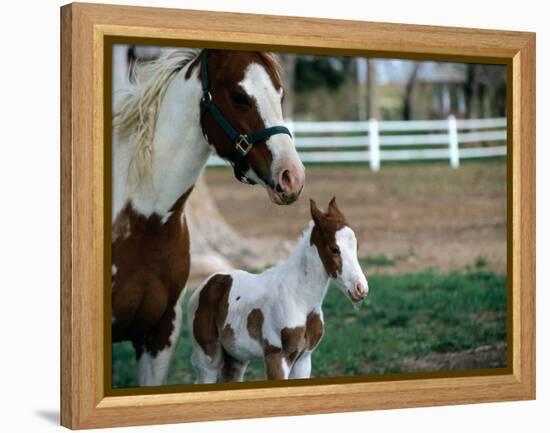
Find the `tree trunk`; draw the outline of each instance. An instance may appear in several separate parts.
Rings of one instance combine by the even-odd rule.
[[[296,55],[288,55],[284,54],[279,56],[280,62],[282,69],[284,81],[283,83],[284,87],[283,115],[285,119],[293,119],[294,115],[294,91],[295,73]]]
[[[370,57],[367,61],[367,114],[368,118],[372,118],[377,119],[379,118],[377,86],[378,86],[377,79],[377,68],[376,59],[370,59]]]
[[[355,61],[356,69],[357,93],[357,116],[358,120],[363,121],[368,120],[367,103],[367,59],[359,57],[357,57]]]
[[[412,116],[412,96],[421,63],[419,62],[414,62],[412,70],[406,83],[404,96],[403,103],[403,120],[411,120]]]
[[[467,102],[467,110],[466,117],[471,118],[475,118],[479,117],[480,113],[480,93],[479,89],[480,85],[480,65],[472,64],[467,64],[467,77],[465,85],[465,91]]]

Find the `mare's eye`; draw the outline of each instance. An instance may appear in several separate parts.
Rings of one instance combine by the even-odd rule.
[[[231,92],[231,98],[236,104],[245,106],[250,107],[251,105],[248,96],[243,93],[239,92]]]
[[[338,255],[340,254],[340,250],[338,246],[331,246],[330,250],[333,255]]]

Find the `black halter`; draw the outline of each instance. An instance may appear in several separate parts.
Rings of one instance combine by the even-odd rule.
[[[256,184],[256,182],[245,175],[248,168],[245,157],[250,151],[255,143],[277,134],[286,134],[292,137],[290,131],[284,126],[275,126],[266,128],[256,132],[239,134],[212,101],[212,96],[209,90],[207,54],[207,48],[202,51],[201,66],[202,85],[203,95],[201,101],[201,106],[202,112],[209,112],[225,132],[235,146],[230,162],[233,167],[235,177],[241,182],[249,184]]]

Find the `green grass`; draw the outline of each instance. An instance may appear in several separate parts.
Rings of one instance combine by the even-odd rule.
[[[363,268],[369,268],[371,274],[372,272],[372,268],[383,267],[391,267],[397,265],[401,261],[415,255],[415,254],[412,250],[411,252],[394,256],[380,255],[369,256],[359,257],[359,262]],[[484,261],[482,266],[486,266],[488,262]],[[478,257],[478,260],[486,260],[482,257]]]
[[[396,259],[383,255],[376,256],[367,256],[360,259],[361,265],[366,266],[380,266],[384,267],[389,266],[394,266],[396,263]]]
[[[456,352],[506,341],[506,276],[485,270],[486,261],[477,259],[475,264],[460,271],[444,273],[433,270],[401,275],[373,275],[368,277],[370,292],[366,301],[358,308],[354,308],[348,299],[334,286],[330,287],[324,303],[325,334],[313,357],[313,376],[326,376],[357,375],[403,372],[400,362],[405,358],[423,357],[435,352]],[[113,346],[113,386],[118,387],[136,386],[134,352],[130,344],[124,343]],[[190,361],[191,347],[187,325],[184,329],[168,379],[169,384],[194,383],[194,374]],[[263,379],[263,369],[261,361],[253,361],[247,372],[246,380]]]

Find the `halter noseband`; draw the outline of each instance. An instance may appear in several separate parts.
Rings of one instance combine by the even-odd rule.
[[[255,143],[277,134],[286,134],[292,137],[290,131],[284,126],[274,126],[266,128],[256,132],[239,134],[212,101],[212,96],[209,90],[207,54],[207,48],[202,51],[201,66],[202,85],[203,95],[201,101],[201,109],[203,113],[208,111],[212,115],[214,119],[227,135],[235,147],[232,153],[230,162],[233,167],[235,176],[240,182],[250,184],[256,184],[256,182],[245,175],[248,168],[245,157],[250,151]]]

